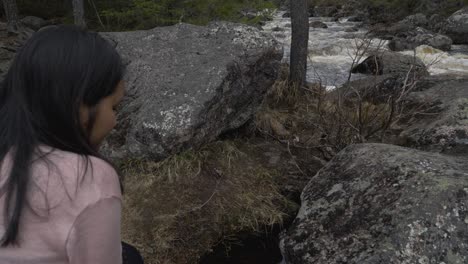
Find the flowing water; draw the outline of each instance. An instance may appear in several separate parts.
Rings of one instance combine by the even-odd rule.
[[[366,56],[361,57],[357,56],[365,47],[368,52],[376,49],[387,50],[386,41],[377,39],[371,40],[365,38],[367,31],[359,22],[350,22],[345,18],[334,22],[332,18],[322,17],[311,17],[308,22],[319,21],[325,23],[329,28],[309,28],[309,54],[307,74],[307,81],[314,83],[319,82],[328,87],[333,88],[346,82],[348,78],[352,80],[366,77],[365,75],[359,74],[349,74],[353,61],[362,61]],[[427,46],[420,46],[414,51],[405,51],[401,53],[413,55],[416,51],[416,55],[424,61],[428,67],[430,73],[434,75],[447,73],[463,75],[468,75],[468,45],[454,45],[452,51],[448,52],[444,52]],[[267,23],[263,28],[264,31],[272,34],[284,47],[284,62],[289,60],[291,37],[291,19],[282,17],[285,12],[281,11],[275,14],[273,20]]]

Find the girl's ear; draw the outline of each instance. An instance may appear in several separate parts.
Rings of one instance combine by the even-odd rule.
[[[88,126],[89,122],[89,111],[90,111],[89,107],[81,103],[79,111],[80,124],[84,130],[85,131],[87,131]]]

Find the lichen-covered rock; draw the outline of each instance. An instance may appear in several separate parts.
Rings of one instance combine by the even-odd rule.
[[[447,19],[447,23],[444,30],[447,35],[452,38],[455,44],[468,44],[468,7],[460,10],[456,12],[450,17]]]
[[[272,37],[255,28],[243,25],[223,22],[204,27],[186,24],[157,28],[145,31],[107,33],[103,34],[115,43],[127,66],[126,77],[127,95],[119,112],[119,125],[103,147],[104,152],[112,158],[135,157],[150,157],[154,159],[161,159],[185,149],[198,146],[214,140],[222,133],[239,127],[249,120],[262,100],[264,94],[276,79],[282,56],[282,51]]]
[[[401,125],[405,128],[399,135],[403,145],[418,148],[424,150],[456,155],[468,156],[468,78],[460,76],[449,76],[433,76],[425,78],[416,88],[418,91],[412,93],[408,98],[409,103],[422,114],[417,116]]]
[[[468,160],[384,144],[363,144],[348,147],[339,154],[309,182],[302,194],[302,206],[290,229],[282,235],[280,246],[286,263],[297,264],[313,263],[318,264],[353,263],[365,264],[386,263],[425,263],[429,264],[450,263],[468,263]]]

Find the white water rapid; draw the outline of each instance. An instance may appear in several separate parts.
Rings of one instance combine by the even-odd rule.
[[[367,31],[361,27],[359,22],[350,22],[345,19],[334,21],[330,18],[324,17],[311,17],[308,22],[319,21],[325,23],[329,28],[316,28],[310,27],[309,32],[309,59],[307,73],[307,81],[314,83],[320,82],[324,85],[331,89],[345,83],[348,79],[353,59],[356,60],[358,51],[363,50],[361,45],[369,45],[368,51],[378,48],[382,50],[387,50],[386,41],[375,39],[369,42],[369,40],[363,40]],[[447,73],[463,75],[468,75],[468,46],[464,45],[454,45],[451,52],[446,52],[442,51],[426,46],[420,46],[414,51],[405,51],[401,53],[413,55],[416,51],[416,55],[424,61],[428,67],[429,72],[434,75]],[[275,13],[272,21],[267,22],[263,29],[264,31],[272,34],[276,40],[283,44],[284,50],[284,61],[289,61],[290,46],[291,40],[291,18],[283,18],[284,11],[280,11]],[[365,75],[357,74],[351,74],[351,80],[353,80],[365,77]],[[362,55],[361,61],[367,57]]]

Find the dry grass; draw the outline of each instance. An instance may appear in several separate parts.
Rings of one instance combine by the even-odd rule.
[[[322,154],[321,158],[328,160],[349,145],[357,143],[374,142],[384,142],[392,136],[392,129],[399,120],[412,114],[404,105],[406,97],[412,90],[416,82],[408,79],[404,81],[403,87],[395,87],[396,94],[381,94],[376,88],[370,87],[365,90],[349,85],[329,93],[319,84],[310,84],[304,87],[290,86],[287,81],[287,66],[285,66],[281,75],[283,79],[279,79],[274,85],[264,101],[260,111],[256,114],[254,122],[257,130],[262,134],[280,141],[292,147],[316,150]],[[381,96],[380,100],[375,100],[373,93]]]
[[[128,161],[122,164],[122,170],[127,175],[123,217],[123,239],[136,245],[142,252],[146,263],[197,263],[200,256],[219,243],[233,242],[236,235],[241,232],[264,232],[264,227],[282,223],[286,213],[292,205],[280,192],[276,180],[278,173],[257,163],[245,152],[246,148],[240,149],[242,142],[225,141],[210,144],[197,151],[187,151],[158,163],[147,161]]]

